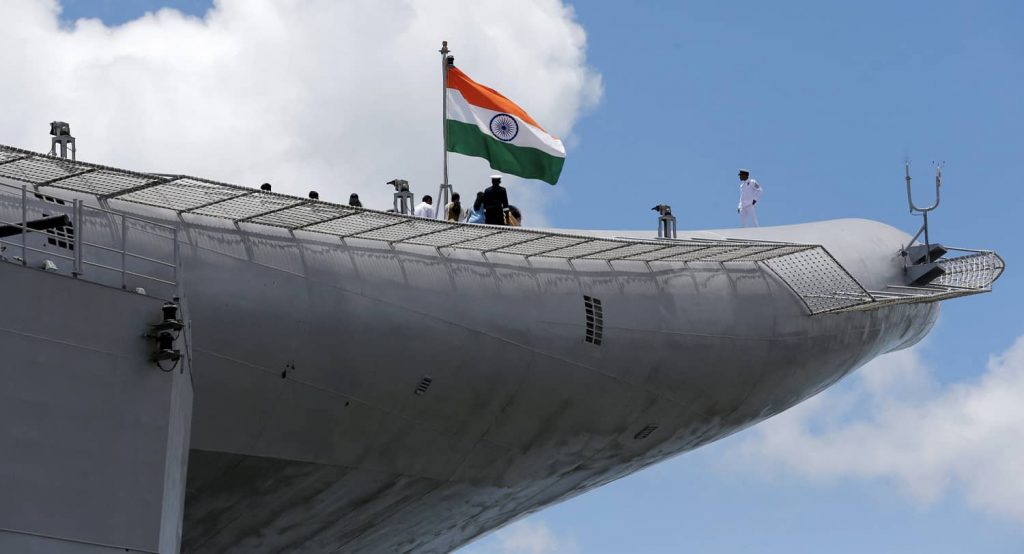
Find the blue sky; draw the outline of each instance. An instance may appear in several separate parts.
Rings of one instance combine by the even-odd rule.
[[[672,203],[682,228],[721,228],[735,225],[736,167],[748,167],[767,190],[759,206],[762,224],[782,224],[842,217],[875,218],[913,233],[918,221],[907,213],[902,176],[904,158],[910,157],[919,197],[931,198],[931,160],[946,161],[942,205],[932,218],[933,237],[950,245],[996,249],[1010,266],[992,294],[946,302],[940,321],[910,363],[928,375],[932,400],[982,383],[990,357],[1005,352],[1024,331],[1024,284],[1016,267],[1024,252],[1019,224],[1024,198],[1018,166],[1023,150],[1024,90],[1024,2],[932,1],[868,2],[583,2],[571,4],[586,35],[586,63],[604,82],[601,101],[584,111],[567,138],[568,156],[561,182],[554,188],[536,184],[552,225],[571,228],[654,228],[651,205]],[[509,544],[514,529],[549,533],[548,549],[594,553],[641,552],[1024,552],[1023,521],[971,501],[970,477],[955,478],[935,496],[924,500],[901,490],[899,477],[839,472],[813,479],[774,459],[752,464],[741,455],[761,439],[757,427],[544,511],[467,549],[474,552],[531,550]],[[63,18],[99,17],[108,25],[122,24],[163,5],[201,16],[210,3],[196,0],[131,2],[63,0]],[[866,384],[855,375],[824,394],[828,401],[864,396]],[[867,408],[844,412],[838,426],[873,421]],[[514,84],[486,83],[504,91]]]

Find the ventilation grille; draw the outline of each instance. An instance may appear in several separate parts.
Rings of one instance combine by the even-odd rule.
[[[67,225],[48,229],[44,231],[47,236],[47,243],[62,248],[74,250],[74,228],[70,223]],[[44,201],[60,205],[66,205],[65,201],[61,199],[36,193],[34,194],[37,198]],[[48,213],[42,213],[42,217],[48,217]]]
[[[651,435],[654,431],[658,429],[658,425],[652,425],[647,425],[634,435],[634,440],[641,440],[645,439]]]
[[[601,300],[594,297],[583,295],[585,307],[586,325],[586,331],[585,342],[600,346],[603,339],[603,313]]]
[[[417,386],[414,392],[417,395],[421,395],[425,394],[430,387],[432,383],[432,378],[428,376],[424,376],[420,382]]]

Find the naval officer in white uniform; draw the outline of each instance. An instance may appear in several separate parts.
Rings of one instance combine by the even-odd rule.
[[[749,222],[755,227],[759,226],[756,211],[756,205],[762,194],[763,190],[759,183],[756,180],[749,177],[749,171],[745,169],[740,169],[738,174],[740,181],[740,197],[737,210],[740,217],[740,223],[741,227],[747,227]]]

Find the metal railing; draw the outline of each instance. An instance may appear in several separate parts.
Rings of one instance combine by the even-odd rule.
[[[121,289],[129,289],[129,279],[133,277],[151,283],[156,283],[176,289],[179,281],[179,240],[177,227],[123,213],[85,205],[82,200],[57,197],[49,193],[42,195],[26,185],[19,187],[0,183],[0,194],[10,199],[17,199],[18,206],[13,211],[20,213],[20,221],[9,221],[0,216],[0,225],[19,229],[18,239],[0,238],[0,244],[22,253],[14,260],[28,267],[30,252],[41,254],[48,260],[52,258],[65,260],[71,264],[70,276],[104,284],[112,285],[111,279],[94,278],[89,268],[106,271],[119,276]],[[61,202],[50,205],[33,207],[35,211],[71,212],[62,214],[69,217],[72,237],[63,236],[58,240],[70,246],[71,254],[60,252],[56,249],[44,249],[29,244],[29,234],[39,234],[53,240],[56,235],[52,229],[34,229],[30,227],[30,204],[34,201],[44,203],[48,200]],[[169,249],[170,259],[159,259],[151,255],[146,255],[131,245],[129,239],[129,222],[137,222],[165,233],[172,244]],[[158,275],[159,271],[149,271],[131,268],[134,260],[142,262],[152,268],[163,268],[164,275]],[[101,232],[111,232],[118,229],[118,236],[107,244],[101,243]],[[95,220],[107,220],[107,224],[88,225],[90,215]],[[85,254],[88,248],[100,253],[94,256]],[[91,229],[97,238],[90,236]]]
[[[582,260],[685,264],[696,263],[756,263],[773,271],[799,296],[810,314],[878,308],[892,303],[927,302],[986,291],[1006,265],[995,253],[974,250],[970,256],[938,261],[948,274],[935,280],[932,287],[918,287],[913,292],[891,287],[884,291],[867,291],[821,245],[735,239],[671,238],[644,239],[596,236],[538,229],[445,222],[336,204],[316,199],[302,198],[182,175],[151,174],[68,160],[0,145],[0,178],[31,186],[34,192],[53,189],[91,196],[102,202],[115,201],[167,210],[179,217],[207,217],[229,220],[238,225],[257,225],[335,236],[343,240],[353,239],[384,242],[390,246],[405,245],[433,247],[440,254],[443,249],[470,250],[486,255],[493,253],[532,258],[557,258],[569,261]],[[170,229],[174,238],[174,281],[177,281],[178,248],[177,229],[116,212],[91,208],[121,218],[121,243],[107,248],[120,254],[120,268],[93,262],[89,265],[121,272],[121,287],[127,287],[127,276],[152,277],[127,270],[129,258],[159,263],[156,259],[129,253],[126,226],[131,219]],[[75,207],[77,219],[83,220],[80,201]],[[23,236],[35,230],[23,229]],[[79,261],[79,271],[87,262]]]
[[[808,249],[816,245],[770,245],[761,241],[662,240],[656,239],[614,238],[547,230],[441,221],[397,213],[390,213],[244,187],[185,175],[142,173],[60,158],[0,145],[0,178],[49,190],[62,190],[93,196],[104,202],[122,202],[172,211],[177,217],[207,217],[229,220],[236,224],[256,225],[363,240],[385,242],[391,246],[410,245],[514,255],[526,258],[543,257],[576,260],[663,262],[758,262],[787,253],[789,248]]]

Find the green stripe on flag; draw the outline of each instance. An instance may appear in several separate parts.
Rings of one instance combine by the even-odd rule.
[[[491,169],[525,178],[541,180],[553,185],[557,182],[564,163],[564,157],[553,156],[535,148],[518,146],[503,142],[481,131],[477,125],[448,119],[447,123],[449,151],[475,157],[489,159]]]

